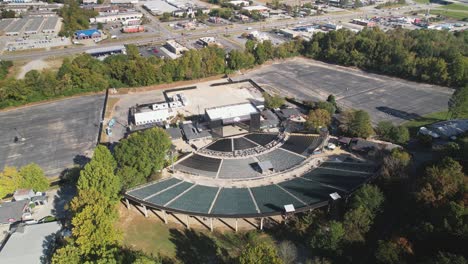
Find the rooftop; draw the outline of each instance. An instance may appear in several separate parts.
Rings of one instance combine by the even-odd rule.
[[[241,104],[237,104],[225,106],[210,108],[209,108],[205,110],[207,115],[208,115],[211,120],[222,119],[226,119],[244,116],[249,115],[253,113],[257,113],[258,111],[256,107],[255,107],[250,103],[243,103]]]
[[[61,229],[61,225],[57,222],[49,222],[49,223],[30,225],[24,226],[24,230],[21,232],[18,230],[12,234],[1,251],[0,252],[0,263],[43,263],[42,260],[43,256],[48,253],[49,248],[47,247],[51,244],[55,234]]]
[[[0,224],[7,224],[13,222],[20,221],[22,218],[24,208],[26,207],[29,202],[28,200],[21,200],[23,201],[5,202],[0,204]]]

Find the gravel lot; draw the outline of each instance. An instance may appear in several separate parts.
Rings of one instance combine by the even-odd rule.
[[[386,120],[399,123],[434,112],[447,110],[447,103],[454,90],[448,88],[406,81],[401,79],[369,73],[354,69],[319,62],[303,58],[297,58],[265,66],[234,78],[236,80],[240,79],[251,78],[264,88],[273,91],[301,100],[325,100],[329,94],[334,94],[339,104],[346,108],[362,109],[368,111],[375,123],[379,121]]]
[[[57,176],[65,168],[72,166],[75,161],[83,160],[78,156],[87,154],[96,144],[101,113],[104,101],[104,95],[92,95],[63,100],[4,112],[0,112],[0,170],[5,166],[22,166],[32,162],[39,164],[48,176]],[[18,136],[15,128],[26,141],[15,143],[15,136]]]

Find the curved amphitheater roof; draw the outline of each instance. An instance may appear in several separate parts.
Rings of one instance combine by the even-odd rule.
[[[314,135],[294,134],[290,135],[254,133],[234,138],[225,138],[217,140],[200,150],[180,159],[174,166],[169,177],[137,187],[126,192],[125,197],[146,206],[171,212],[202,216],[228,218],[254,217],[284,214],[284,205],[293,204],[297,212],[323,206],[329,203],[331,193],[338,193],[343,196],[349,194],[369,179],[375,173],[376,165],[348,155],[334,155],[313,153],[324,143],[324,138]],[[257,163],[268,160],[273,168],[267,173],[261,173]]]

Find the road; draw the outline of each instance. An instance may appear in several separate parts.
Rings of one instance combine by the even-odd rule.
[[[122,44],[133,44],[137,45],[152,44],[161,44],[170,39],[174,39],[181,42],[187,38],[195,38],[212,36],[213,37],[224,34],[235,34],[255,30],[264,31],[279,28],[277,29],[302,24],[323,22],[332,21],[337,22],[350,20],[354,18],[369,16],[396,14],[397,13],[401,14],[408,11],[425,8],[428,5],[416,4],[401,7],[397,10],[394,9],[378,10],[371,6],[360,8],[362,9],[345,11],[344,13],[330,14],[325,15],[274,21],[260,22],[249,24],[237,24],[229,25],[227,30],[223,27],[210,28],[208,31],[204,30],[199,30],[179,33],[168,30],[144,10],[142,11],[154,22],[159,24],[159,30],[163,33],[156,35],[150,32],[147,36],[137,39],[125,38],[99,45],[98,47],[107,47]],[[58,57],[82,53],[87,50],[96,48],[96,46],[74,46],[69,48],[44,51],[35,51],[6,54],[0,56],[0,60],[25,60],[42,59],[52,57]]]

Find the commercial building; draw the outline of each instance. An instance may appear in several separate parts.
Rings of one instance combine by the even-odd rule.
[[[89,29],[85,30],[81,30],[75,31],[74,36],[75,39],[88,39],[101,38],[102,35],[100,31],[96,29]]]
[[[124,4],[129,5],[138,4],[138,0],[111,0],[111,4],[117,4],[115,5]]]
[[[354,19],[353,18],[352,23],[363,26],[372,27],[376,26],[376,23],[373,21],[362,19]]]
[[[168,50],[177,55],[179,55],[186,51],[188,51],[188,49],[179,43],[174,40],[168,40],[165,45]]]
[[[17,227],[16,231],[10,236],[0,253],[0,263],[46,263],[47,255],[53,252],[55,241],[60,234],[59,233],[62,227],[59,222],[50,222],[41,224],[29,225]]]
[[[250,103],[242,103],[240,104],[236,104],[224,106],[205,109],[205,115],[209,121],[221,120],[223,125],[226,125],[250,120],[252,114],[256,114],[260,112],[255,106]]]
[[[140,19],[143,17],[143,14],[138,12],[125,12],[121,13],[117,13],[103,14],[98,16],[94,18],[90,18],[90,23],[106,23],[111,22],[131,20]]]
[[[148,1],[142,6],[147,10],[153,15],[158,16],[156,15],[161,15],[164,13],[172,13],[172,12],[177,10],[177,7],[175,7],[164,1],[160,0],[151,0],[153,1]]]
[[[131,26],[125,26],[122,28],[122,32],[125,33],[133,33],[144,32],[145,30],[144,26],[138,25],[135,25]]]
[[[198,42],[205,47],[208,46],[220,46],[222,45],[218,42],[216,40],[214,37],[203,37],[199,39]]]
[[[92,55],[90,56],[99,57],[106,56],[116,54],[126,54],[126,49],[124,45],[115,45],[117,46],[113,46],[101,48],[91,49],[86,51],[86,53]]]
[[[82,3],[85,5],[96,4],[99,2],[96,0],[82,0]]]
[[[166,109],[161,109],[153,111],[137,112],[134,115],[135,124],[138,126],[144,125],[151,124],[163,123],[164,121],[168,121],[170,118],[175,116],[177,114],[172,109],[168,108]]]
[[[249,12],[256,11],[261,12],[259,13],[268,12],[270,9],[268,7],[260,5],[256,5],[254,6],[246,6],[242,7],[242,10],[245,10]]]

